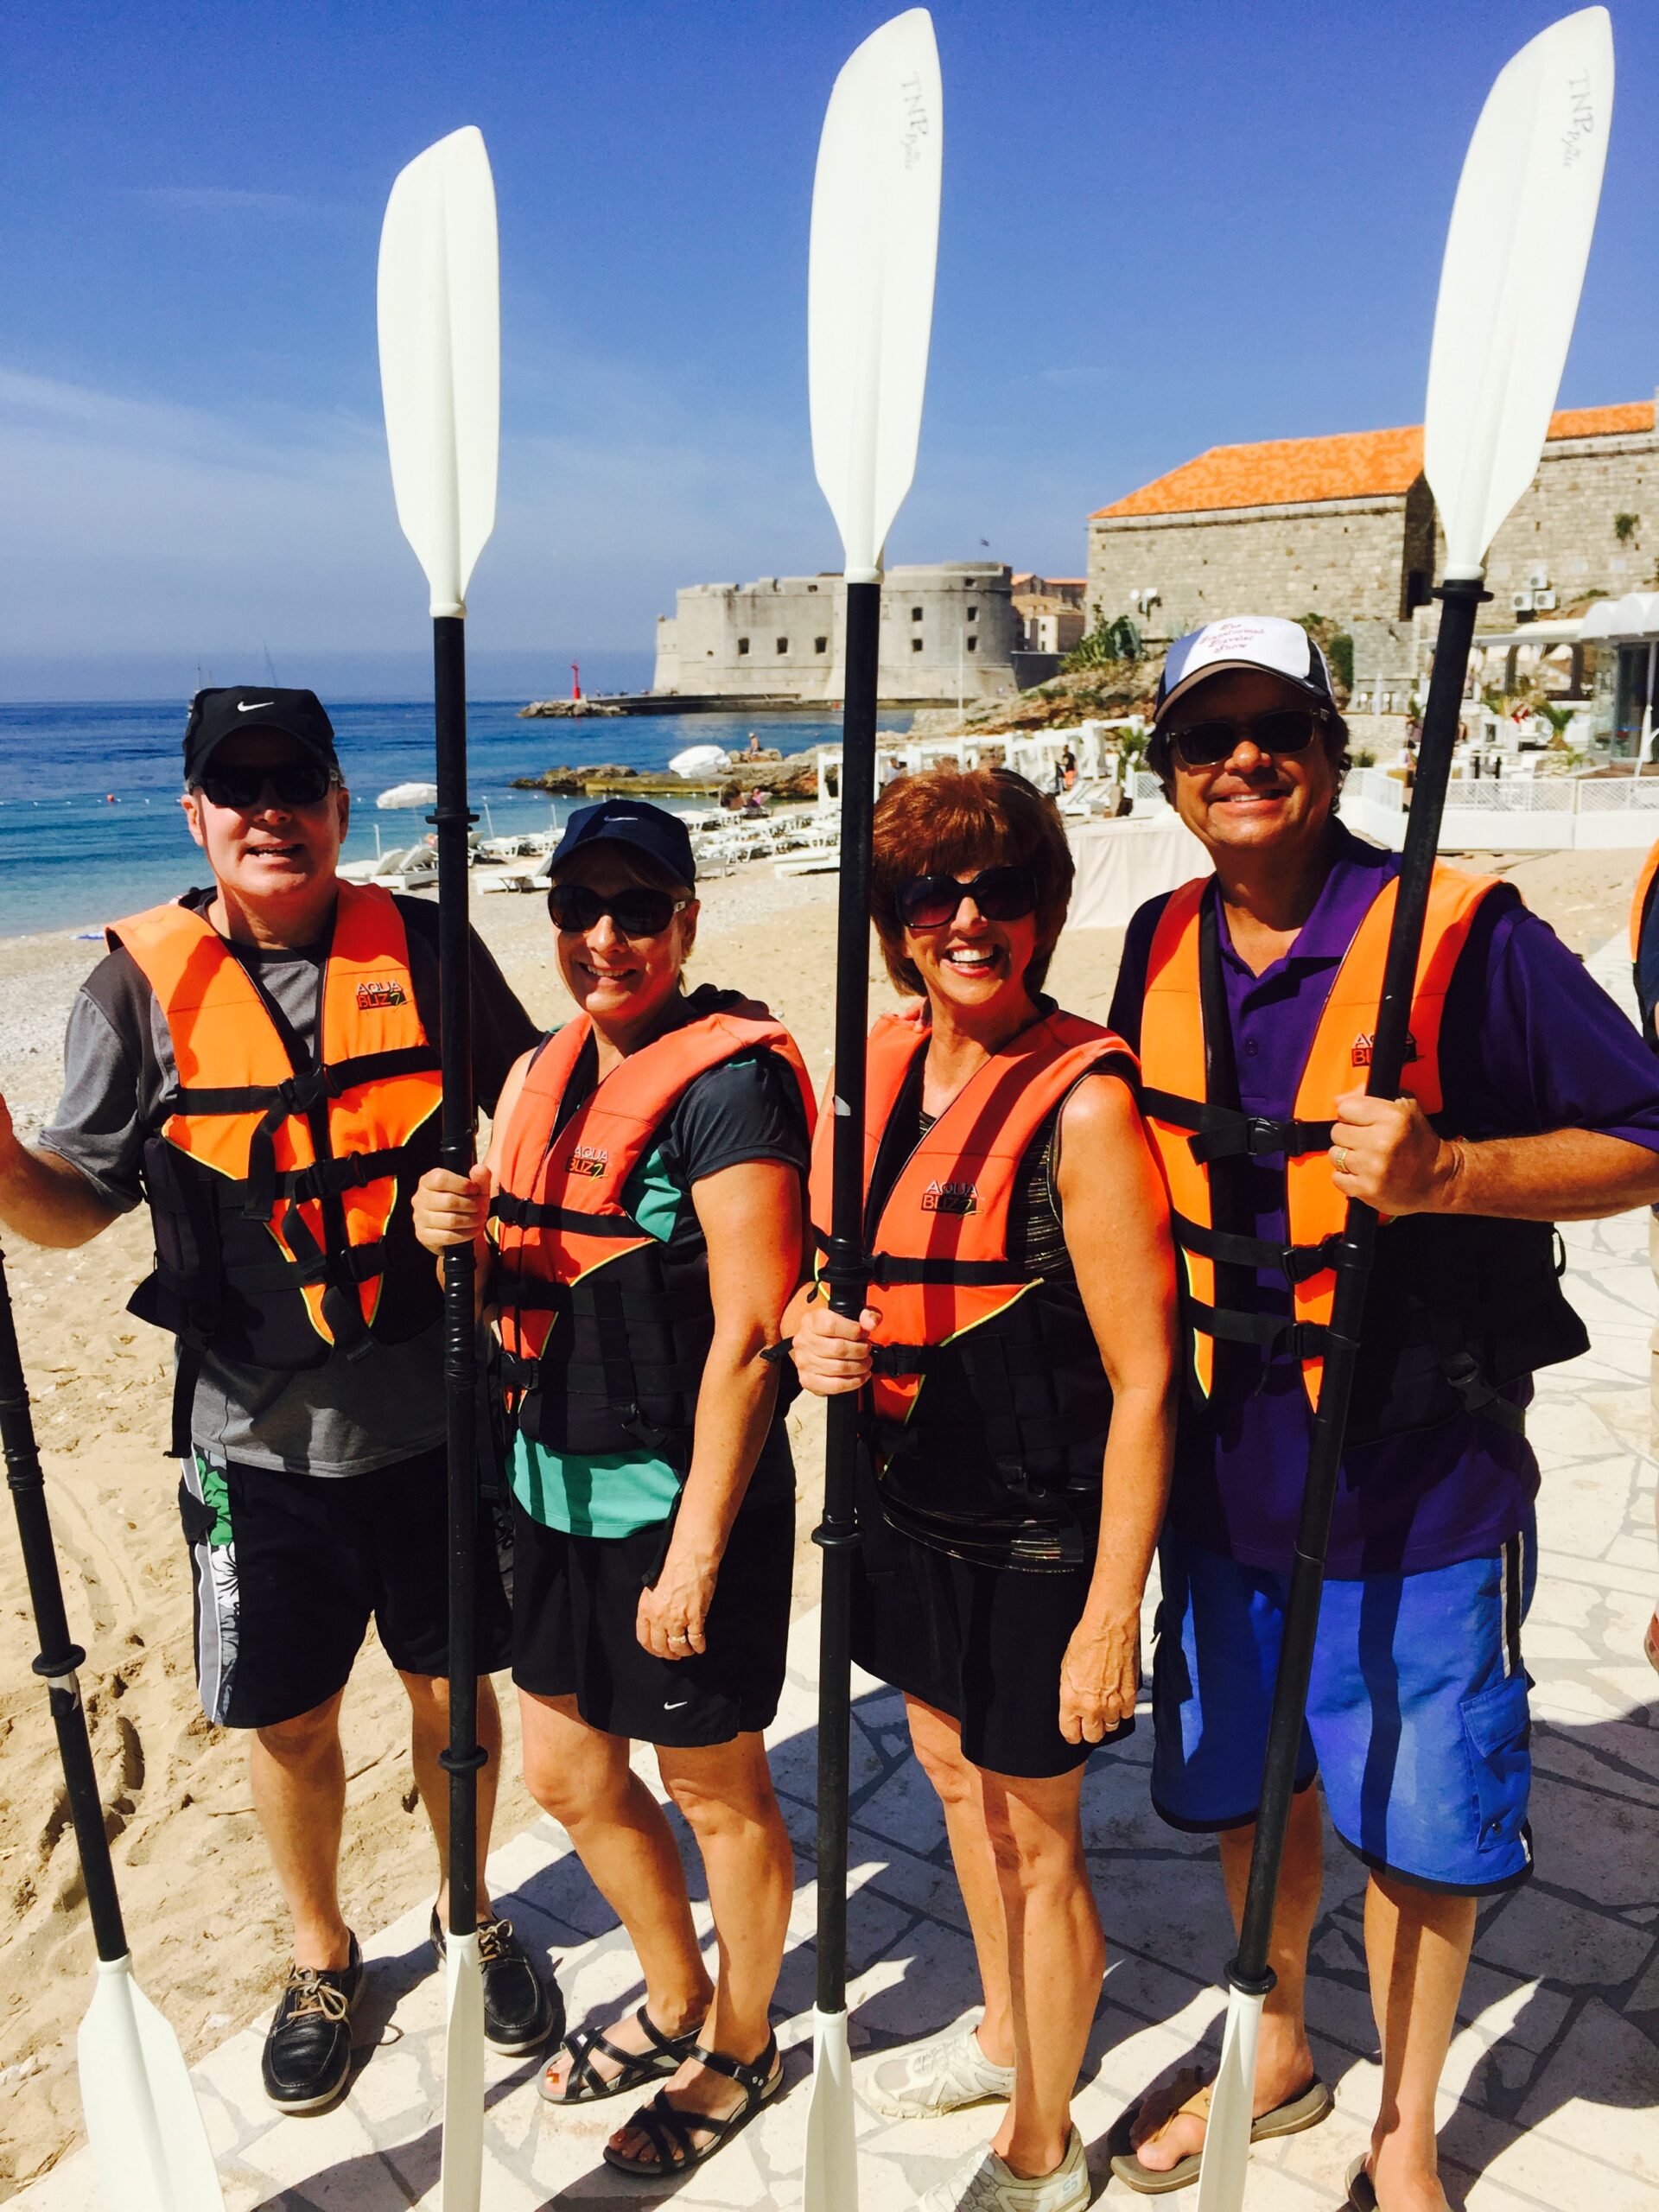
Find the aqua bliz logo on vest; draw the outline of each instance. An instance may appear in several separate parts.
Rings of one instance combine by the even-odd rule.
[[[403,1006],[408,1003],[403,983],[395,977],[367,980],[359,982],[356,988],[356,1005],[359,1011],[382,1010]]]
[[[577,1144],[565,1161],[566,1171],[574,1175],[591,1179],[603,1178],[608,1167],[608,1152],[601,1147]]]
[[[921,1210],[925,1212],[962,1217],[976,1214],[978,1208],[978,1195],[976,1185],[970,1181],[943,1181],[936,1179],[927,1186],[921,1198]]]

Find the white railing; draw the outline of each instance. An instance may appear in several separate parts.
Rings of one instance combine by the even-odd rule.
[[[1442,849],[1642,848],[1659,839],[1659,775],[1656,773],[1592,778],[1512,776],[1454,779],[1448,785],[1440,845]],[[1344,786],[1343,817],[1357,832],[1398,849],[1408,817],[1408,796],[1401,779],[1376,767],[1353,770]],[[1164,803],[1158,779],[1141,768],[1132,778],[1136,815],[1151,813]]]
[[[1625,810],[1659,810],[1659,772],[1650,776],[1586,778],[1527,776],[1455,778],[1447,785],[1446,810],[1499,814],[1604,814]],[[1405,810],[1406,797],[1402,779],[1376,768],[1362,768],[1352,772],[1344,789],[1350,798],[1393,813]]]

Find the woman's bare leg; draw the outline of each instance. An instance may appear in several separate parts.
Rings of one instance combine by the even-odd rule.
[[[967,1914],[982,1981],[984,2007],[977,2037],[983,2056],[995,2065],[1013,2066],[1016,2060],[1004,1900],[986,1814],[982,1773],[962,1755],[960,1726],[954,1719],[913,1696],[906,1695],[906,1713],[915,1753],[942,1803],[953,1864]]]
[[[1083,1849],[1079,1807],[1084,1768],[1080,1765],[1065,1775],[1037,1778],[983,1774],[984,1796],[1005,1923],[1015,2070],[1014,2090],[992,2146],[1017,2175],[1033,2177],[1052,2173],[1065,2156],[1071,2126],[1071,2102],[1098,1998],[1105,1962],[1105,1943]]]
[[[543,1698],[519,1690],[525,1783],[538,1804],[565,1827],[584,1866],[625,1927],[643,1971],[648,2017],[663,2035],[679,2035],[703,2021],[714,1991],[697,1944],[678,1854],[664,1811],[629,1764],[629,1741],[588,1726],[576,1713],[574,1697]],[[648,2048],[645,2037],[632,2017],[605,2031],[620,2049]],[[561,2052],[547,2069],[549,2088],[562,2092],[571,2061]],[[614,2069],[597,2053],[591,2063],[602,2075]]]
[[[700,2038],[703,2046],[753,2064],[762,2056],[772,2034],[769,2011],[782,1961],[793,1887],[794,1858],[774,1793],[762,1736],[751,1732],[721,1745],[688,1749],[659,1748],[658,1757],[664,1784],[691,1828],[703,1860],[718,1948],[719,1969],[714,2000]],[[677,2107],[720,2117],[739,2109],[745,2094],[730,2078],[689,2060],[667,2086]],[[626,2124],[611,2139],[624,2154],[653,2156],[650,2144]]]

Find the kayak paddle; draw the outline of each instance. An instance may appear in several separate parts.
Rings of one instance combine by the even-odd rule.
[[[383,400],[398,519],[430,584],[435,672],[441,1022],[443,1166],[463,1177],[474,1167],[475,1129],[471,1065],[467,783],[464,620],[466,585],[494,523],[499,442],[499,333],[497,226],[493,180],[481,134],[467,126],[436,143],[400,172],[390,194],[379,249],[378,312]],[[441,1758],[450,1777],[446,2050],[441,2194],[442,2212],[477,2212],[481,2188],[484,2099],[484,2017],[476,1909],[476,1776],[487,1756],[477,1744],[475,1575],[479,1534],[474,1253],[469,1244],[445,1250],[443,1290],[449,1527],[449,1742]]]
[[[890,20],[861,44],[842,69],[831,93],[818,152],[811,214],[809,288],[809,372],[814,467],[842,538],[846,583],[831,1232],[824,1271],[833,1311],[856,1319],[865,1302],[862,1221],[871,824],[874,801],[882,545],[914,474],[925,382],[938,234],[943,91],[931,16],[918,7]],[[853,2212],[858,2198],[846,2002],[846,1893],[849,1761],[851,1548],[859,1542],[854,1494],[861,1399],[845,1395],[828,1401],[824,1510],[814,1539],[823,1548],[819,1703],[817,1967],[813,2086],[806,2123],[805,2212]]]
[[[1609,16],[1598,5],[1560,20],[1523,47],[1495,80],[1468,149],[1452,211],[1437,302],[1425,416],[1425,468],[1447,541],[1442,607],[1366,1090],[1372,1096],[1397,1096],[1410,1041],[1408,1023],[1447,782],[1489,544],[1537,470],[1571,337],[1597,212],[1612,100],[1613,60]],[[1244,2196],[1261,2011],[1274,1980],[1268,1962],[1275,1897],[1314,1648],[1330,1525],[1378,1217],[1371,1207],[1351,1201],[1345,1216],[1292,1573],[1247,1894],[1230,1983],[1226,2028],[1203,2156],[1197,2212],[1237,2212]]]
[[[94,1993],[79,2031],[77,2050],[81,2102],[99,2188],[107,2212],[223,2212],[223,2199],[205,2126],[176,2036],[134,1980],[76,1671],[86,1656],[71,1640],[4,1263],[0,1255],[0,1434],[41,1652],[33,1668],[46,1681],[99,1961]]]

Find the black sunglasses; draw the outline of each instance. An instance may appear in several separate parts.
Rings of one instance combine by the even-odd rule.
[[[1251,717],[1209,720],[1169,731],[1170,747],[1184,766],[1192,768],[1216,766],[1228,759],[1241,740],[1248,739],[1262,753],[1289,754],[1306,750],[1326,716],[1318,709],[1281,709]]]
[[[656,937],[666,930],[673,917],[690,903],[688,899],[645,887],[632,887],[607,896],[580,884],[554,885],[548,895],[549,912],[558,931],[578,933],[591,930],[602,916],[609,916],[620,933],[630,938]]]
[[[909,879],[899,886],[896,901],[899,918],[906,928],[929,931],[949,924],[964,899],[971,899],[982,918],[994,921],[1012,921],[1032,914],[1038,905],[1038,887],[1033,871],[1027,866],[1001,866],[987,869],[968,880],[938,874]]]
[[[334,772],[319,761],[299,761],[270,767],[213,769],[201,775],[198,785],[213,805],[221,808],[251,812],[264,804],[269,791],[278,804],[286,806],[309,806],[318,804],[335,784]]]

